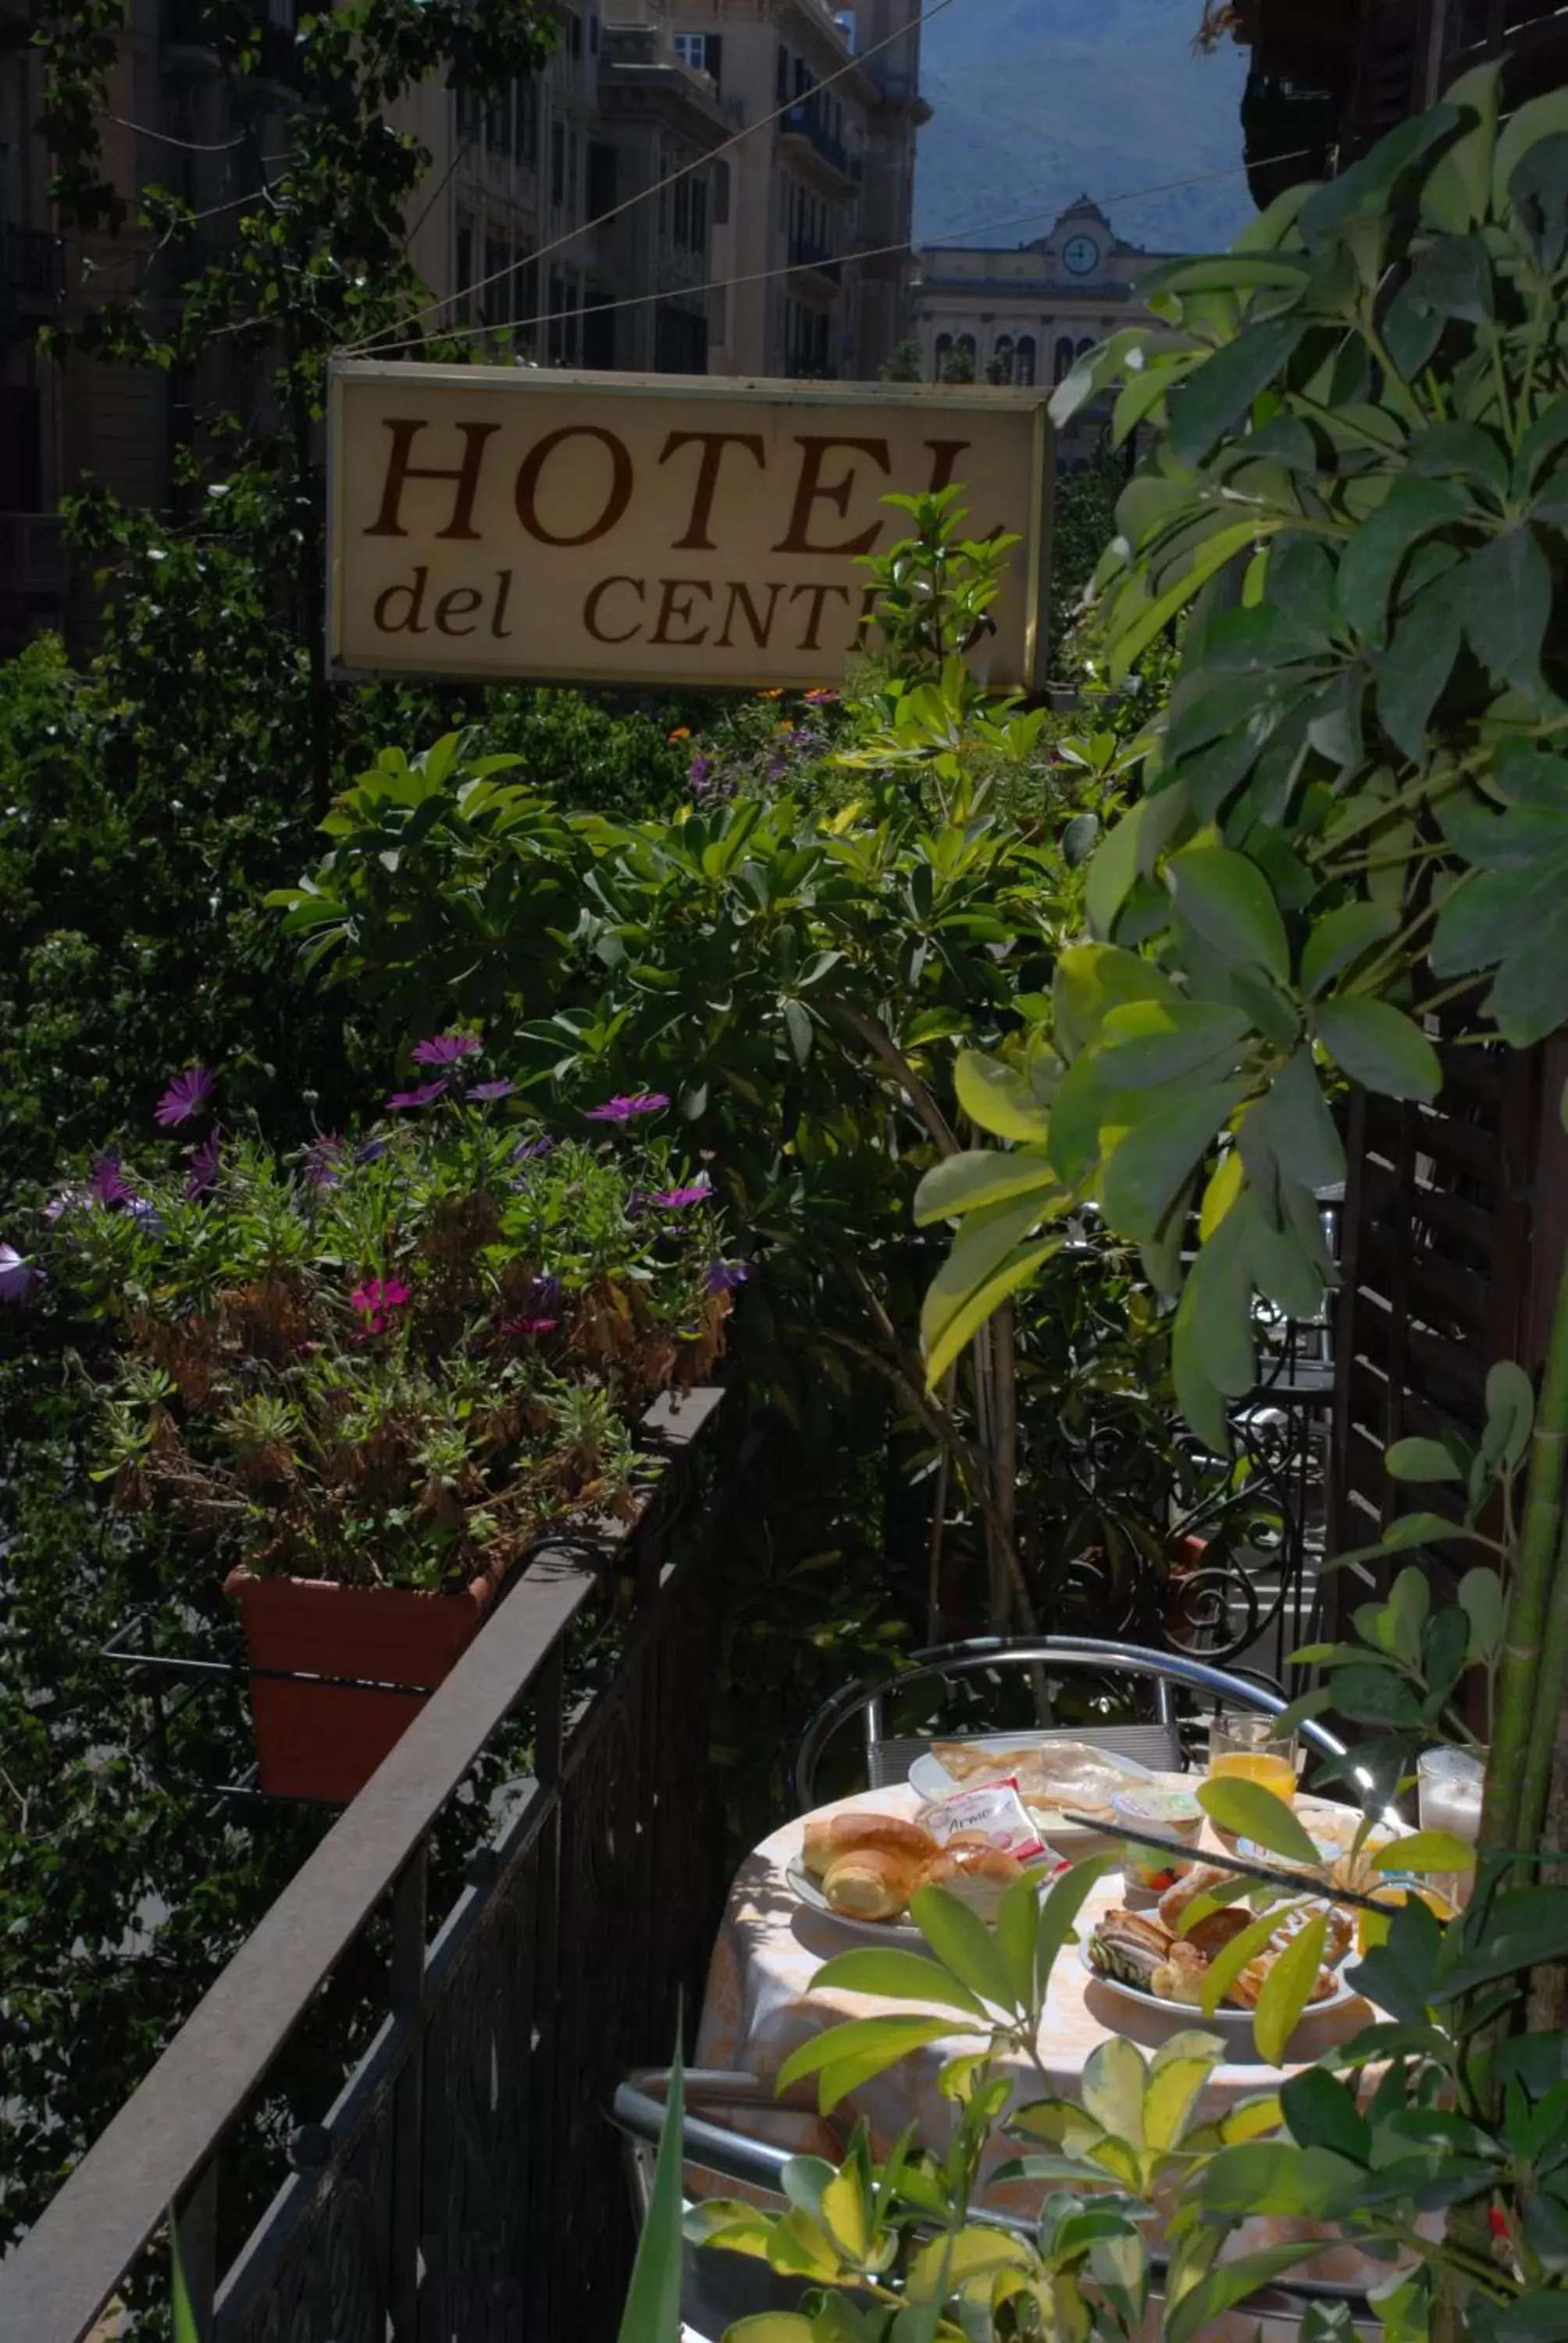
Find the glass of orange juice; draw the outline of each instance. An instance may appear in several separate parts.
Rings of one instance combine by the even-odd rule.
[[[1297,1781],[1297,1745],[1294,1732],[1280,1732],[1272,1716],[1257,1712],[1221,1708],[1211,1719],[1208,1779],[1238,1778],[1257,1782],[1288,1804],[1293,1804]]]

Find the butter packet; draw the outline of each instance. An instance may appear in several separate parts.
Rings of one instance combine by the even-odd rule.
[[[1021,1864],[1057,1860],[1021,1800],[1016,1779],[1010,1777],[959,1794],[921,1809],[918,1821],[944,1847],[955,1843],[989,1845],[1011,1855]]]

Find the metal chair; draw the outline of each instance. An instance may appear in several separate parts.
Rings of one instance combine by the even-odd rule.
[[[687,2247],[681,2316],[688,2343],[719,2343],[729,2327],[739,2318],[798,2307],[807,2283],[780,2277],[749,2257]],[[1370,2311],[1363,2290],[1345,2282],[1286,2277],[1255,2291],[1241,2307],[1257,2320],[1264,2343],[1295,2343],[1300,2322],[1310,2305],[1343,2304],[1351,2313],[1353,2335],[1372,2340],[1383,2331]],[[792,2152],[687,2113],[682,2132],[683,2161],[783,2199],[782,2175]],[[608,2115],[624,2138],[638,2226],[646,2218],[656,2149],[662,2135],[668,2069],[636,2069],[617,2089]],[[763,2078],[746,2073],[693,2069],[684,2077],[689,2098],[710,2107],[758,2107],[781,2105]],[[1037,2224],[1020,2214],[986,2207],[977,2214],[986,2223],[1031,2241]],[[1157,2252],[1152,2258],[1156,2271],[1162,2271],[1165,2258]]]
[[[1213,1701],[1276,1715],[1288,1705],[1282,1694],[1263,1682],[1231,1674],[1182,1654],[1090,1638],[1041,1636],[974,1638],[916,1654],[910,1666],[879,1684],[846,1685],[820,1706],[805,1728],[791,1770],[791,1789],[797,1811],[808,1811],[815,1803],[816,1775],[824,1749],[838,1729],[857,1713],[862,1715],[869,1785],[875,1788],[904,1780],[913,1761],[929,1744],[930,1735],[887,1737],[882,1729],[888,1699],[913,1684],[1010,1667],[1043,1670],[1047,1674],[1106,1673],[1147,1680],[1153,1687],[1155,1721],[1087,1726],[1020,1728],[1089,1743],[1158,1770],[1179,1770],[1182,1760],[1172,1691],[1182,1686]],[[1321,1754],[1339,1759],[1346,1754],[1343,1743],[1315,1723],[1306,1719],[1297,1728],[1302,1738]]]

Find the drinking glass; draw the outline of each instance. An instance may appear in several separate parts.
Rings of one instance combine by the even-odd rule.
[[[1419,1824],[1422,1830],[1445,1830],[1474,1847],[1479,1837],[1486,1759],[1478,1753],[1444,1747],[1422,1753],[1417,1761]],[[1432,1882],[1457,1909],[1467,1900],[1474,1874],[1468,1871],[1437,1876]]]
[[[1257,1782],[1288,1804],[1293,1804],[1296,1791],[1297,1742],[1293,1731],[1280,1732],[1274,1718],[1260,1712],[1221,1709],[1211,1718],[1208,1779],[1238,1778]]]

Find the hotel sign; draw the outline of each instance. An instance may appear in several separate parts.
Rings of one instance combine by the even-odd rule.
[[[1032,686],[1043,679],[1051,443],[1042,393],[894,386],[860,387],[345,361],[334,365],[328,391],[329,653],[334,673],[683,685],[807,685],[838,675],[859,640],[870,581],[858,558],[908,534],[909,517],[880,499],[960,482],[969,533],[1019,532],[990,634],[971,655],[978,673],[993,687]]]

